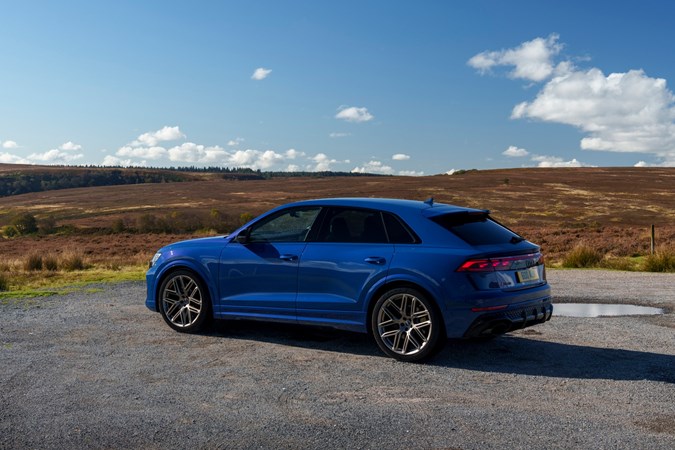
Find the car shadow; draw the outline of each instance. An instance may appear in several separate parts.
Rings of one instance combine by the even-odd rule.
[[[429,363],[439,366],[486,372],[527,375],[559,378],[624,380],[628,381],[643,380],[675,383],[675,356],[656,353],[612,348],[604,348],[543,341],[519,336],[505,335],[488,342],[462,341],[449,341],[447,346]]]
[[[610,348],[593,347],[551,342],[507,334],[489,341],[449,340],[444,348],[425,363],[434,366],[495,373],[527,375],[560,378],[585,379],[638,380],[675,383],[675,356],[656,353]],[[208,332],[202,334],[233,339],[251,340],[325,351],[386,358],[368,335],[327,328],[279,323],[273,323],[243,320],[216,320]]]

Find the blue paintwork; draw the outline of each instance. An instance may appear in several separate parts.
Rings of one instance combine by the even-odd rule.
[[[461,337],[478,315],[470,308],[506,305],[508,310],[550,301],[550,288],[544,279],[543,266],[539,266],[540,281],[528,284],[510,282],[503,277],[515,278],[514,273],[473,274],[455,271],[467,259],[493,255],[520,254],[539,251],[539,247],[527,241],[495,246],[472,247],[431,220],[435,215],[461,211],[479,211],[437,203],[430,205],[421,201],[347,198],[314,200],[289,204],[274,209],[236,230],[230,236],[198,239],[175,243],[160,249],[161,257],[147,272],[147,308],[157,311],[156,296],[163,277],[174,269],[187,268],[194,271],[206,282],[215,318],[247,318],[318,324],[357,331],[366,332],[369,324],[368,308],[388,286],[403,282],[424,291],[436,302],[443,317],[448,337]],[[301,206],[342,206],[378,210],[396,214],[417,234],[421,242],[413,244],[370,244],[311,242],[261,243],[240,244],[235,238],[249,226],[280,210]],[[496,282],[502,283],[498,289],[488,288]]]

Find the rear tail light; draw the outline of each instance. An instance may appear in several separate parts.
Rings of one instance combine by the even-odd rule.
[[[540,253],[515,256],[470,259],[463,263],[457,270],[457,272],[488,272],[524,269],[538,265],[544,265],[543,255]]]

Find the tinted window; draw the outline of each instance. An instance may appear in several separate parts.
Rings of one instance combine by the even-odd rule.
[[[519,241],[523,239],[519,236],[493,220],[485,213],[455,213],[434,217],[431,219],[466,242],[471,245],[488,245],[508,243],[515,239]]]
[[[319,206],[312,208],[294,209],[282,212],[270,218],[265,219],[253,225],[249,238],[250,242],[300,242],[304,241],[310,230],[320,210]]]
[[[391,214],[383,213],[383,216],[390,242],[397,244],[412,244],[418,242],[418,240],[398,218]]]
[[[388,243],[387,237],[380,212],[369,210],[341,208],[330,208],[327,212],[322,224],[317,240],[323,242],[341,242],[364,243]]]

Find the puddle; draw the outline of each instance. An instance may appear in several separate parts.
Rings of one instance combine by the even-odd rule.
[[[656,315],[664,313],[663,309],[652,307],[648,307],[632,305],[614,304],[586,304],[564,303],[562,304],[554,304],[554,308],[553,315],[557,316],[576,317],[590,317],[613,316],[642,315]]]

